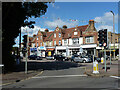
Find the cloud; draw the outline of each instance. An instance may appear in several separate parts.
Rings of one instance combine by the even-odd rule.
[[[45,21],[45,25],[50,28],[54,29],[58,26],[57,25],[60,27],[64,26],[62,25],[67,25],[68,28],[73,27],[74,27],[79,24],[78,21],[70,21],[72,22],[68,21],[64,21],[60,19],[55,19],[57,20],[49,21]]]
[[[102,23],[107,24],[112,25],[113,23],[113,16],[111,12],[106,12],[103,16],[99,17],[95,17],[95,21],[98,22],[104,22]],[[118,14],[115,14],[115,18],[114,16],[115,20],[115,24],[119,23],[118,22]]]
[[[38,26],[34,26],[34,28],[32,29],[26,26],[27,27],[21,27],[21,33],[23,34],[27,34],[28,31],[29,36],[33,36],[33,34],[37,34],[38,30],[43,31],[47,28],[42,28]],[[27,33],[26,31],[27,29]],[[51,31],[50,29],[49,31]]]
[[[51,3],[52,7],[56,9],[59,9],[60,7],[55,5],[55,3]]]
[[[96,26],[97,30],[100,30],[100,29],[108,29],[108,31],[113,31],[113,14],[111,12],[106,12],[106,13],[104,13],[104,15],[100,17],[95,17],[95,19],[94,20],[100,24],[97,24],[97,27]],[[114,18],[115,20],[114,20],[114,23],[115,25],[118,25],[118,14],[115,14],[115,17]],[[117,31],[117,30],[114,30]],[[116,29],[116,28],[115,29]]]
[[[109,31],[113,31],[113,26],[105,25],[99,25],[101,26],[97,27],[97,30],[106,29]]]

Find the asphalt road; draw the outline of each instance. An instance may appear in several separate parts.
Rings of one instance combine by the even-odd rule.
[[[38,76],[34,77],[31,78],[31,79],[19,82],[16,83],[11,85],[3,86],[3,88],[102,88],[113,89],[117,89],[118,87],[118,79],[110,77],[92,77],[84,75],[85,69],[81,66],[77,67],[72,67],[64,69],[52,70],[44,70],[42,74]]]

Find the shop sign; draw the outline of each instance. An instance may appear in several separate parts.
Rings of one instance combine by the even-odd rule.
[[[37,51],[37,48],[30,48],[31,51]]]
[[[48,54],[48,56],[51,56],[51,51],[49,51]]]

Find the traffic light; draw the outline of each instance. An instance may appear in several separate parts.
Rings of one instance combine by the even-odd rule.
[[[102,47],[104,42],[103,41],[103,30],[99,30],[98,32],[98,36],[99,46]]]
[[[102,46],[107,47],[108,41],[107,29],[102,29],[104,30],[99,30],[98,32],[98,36],[99,46],[102,47]]]
[[[23,38],[23,44],[24,48],[27,48],[27,35],[24,35]]]
[[[107,47],[108,43],[108,37],[107,32],[108,34],[107,29],[104,29],[103,32],[103,39],[104,43],[103,46],[106,47]]]

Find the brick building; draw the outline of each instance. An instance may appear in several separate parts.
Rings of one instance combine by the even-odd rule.
[[[81,53],[81,50],[87,53],[88,54],[92,54],[90,55],[96,54],[94,55],[98,56],[99,49],[100,51],[101,49],[102,48],[98,47],[98,43],[100,43],[97,41],[98,35],[98,33],[94,25],[94,20],[89,20],[89,24],[87,25],[80,26],[76,26],[72,28],[67,28],[67,26],[65,25],[61,28],[60,28],[57,26],[54,31],[50,31],[47,29],[43,32],[39,30],[37,34],[38,35],[33,35],[33,37],[29,37],[30,53],[31,54],[35,53],[41,56],[46,57],[44,56],[49,55],[46,53],[50,52],[51,55],[56,54],[64,54],[66,56],[72,56],[73,54],[77,54]],[[108,34],[108,37],[111,41],[110,31]],[[117,43],[118,39],[116,36],[116,41]],[[33,52],[34,51],[36,52]]]

